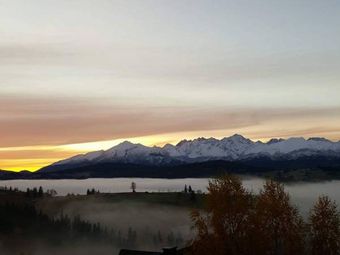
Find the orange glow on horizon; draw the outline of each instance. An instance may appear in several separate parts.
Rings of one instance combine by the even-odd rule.
[[[2,152],[11,152],[15,154],[17,158],[0,159],[0,169],[14,171],[18,171],[25,170],[34,171],[60,160],[76,155],[98,150],[106,150],[122,142],[127,140],[133,143],[139,143],[148,146],[163,146],[168,143],[175,144],[184,139],[194,139],[198,137],[200,132],[185,132],[181,133],[178,133],[155,135],[150,136],[134,137],[111,140],[91,142],[86,143],[70,144],[55,146],[41,145],[43,146],[34,146],[12,147],[0,148],[0,156]],[[32,153],[38,151],[44,151],[44,153],[52,156],[45,158],[23,158],[19,155],[24,152],[31,151]],[[225,130],[223,131],[215,131],[210,136],[223,137],[222,135],[217,136],[220,133],[226,134]],[[58,157],[55,156],[57,153]]]
[[[305,129],[300,132],[289,131],[284,132],[277,127],[276,129],[274,122],[270,131],[260,126],[248,128],[244,128],[237,131],[233,130],[213,130],[205,131],[183,132],[136,137],[123,138],[119,139],[73,144],[58,145],[54,146],[46,145],[15,147],[0,147],[0,169],[6,170],[17,171],[23,170],[34,171],[60,160],[71,157],[76,155],[98,150],[106,150],[122,142],[127,140],[133,143],[140,143],[147,146],[162,146],[168,143],[175,145],[181,140],[185,139],[190,140],[201,137],[203,133],[205,138],[214,137],[218,139],[238,133],[255,141],[259,140],[265,142],[274,137],[279,138],[285,138],[295,136],[311,137],[316,136],[325,136],[330,139],[336,141],[340,135],[340,132],[333,132],[329,130],[323,134],[321,130],[313,130],[307,134]],[[263,134],[267,134],[267,136],[263,136]]]
[[[18,172],[24,170],[30,171],[32,172],[38,170],[44,166],[50,165],[51,164],[59,160],[61,160],[57,158],[52,158],[48,159],[25,159],[5,160],[0,160],[1,169],[6,170]]]

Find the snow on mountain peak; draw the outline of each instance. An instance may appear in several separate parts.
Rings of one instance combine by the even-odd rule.
[[[254,142],[249,139],[246,138],[241,135],[237,134],[234,135],[229,137],[227,137],[222,139],[221,141],[223,142],[227,142],[229,141],[235,144],[253,144]]]
[[[231,136],[230,135],[229,139],[237,141],[240,141],[249,140],[244,137],[244,136],[237,134],[235,134]]]
[[[115,146],[108,150],[125,150],[133,148],[142,144],[135,144],[128,141],[123,141],[125,142],[119,143],[119,144]]]
[[[154,147],[148,147],[141,144],[135,144],[128,141],[126,141],[119,144],[104,152],[103,156],[104,156],[102,160],[113,159],[111,160],[118,159],[126,159],[129,157],[143,156],[147,156],[151,153],[156,151],[160,148]]]
[[[302,150],[307,151],[310,156],[311,152],[317,153],[315,152],[324,153],[330,151],[336,152],[340,152],[340,143],[332,142],[326,139],[305,139],[301,137],[293,137],[288,139],[275,142],[270,142],[256,146],[249,151],[248,154],[256,154],[279,155],[284,155],[296,152],[297,153]]]
[[[187,143],[190,142],[191,142],[191,140],[187,140],[185,139],[183,140],[182,140],[175,145],[178,146],[182,146],[182,145]]]
[[[300,156],[307,155],[313,155],[316,153],[323,153],[332,152],[332,155],[340,155],[340,142],[333,142],[323,138],[315,138],[305,139],[301,137],[293,137],[286,140],[282,139],[272,139],[266,143],[260,142],[255,142],[240,135],[236,134],[219,140],[214,138],[205,138],[201,137],[193,140],[183,140],[176,145],[167,144],[161,148],[156,146],[150,147],[140,144],[136,144],[126,141],[119,144],[106,151],[98,151],[80,155],[61,161],[55,163],[54,165],[71,164],[76,164],[90,162],[116,162],[114,161],[136,163],[159,164],[176,161],[184,162],[195,162],[220,159],[233,160],[237,160],[245,158],[261,156],[277,157],[289,155],[293,153]]]

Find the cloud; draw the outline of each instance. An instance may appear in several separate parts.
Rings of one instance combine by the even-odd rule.
[[[31,43],[27,42],[23,43],[16,42],[16,43],[0,43],[0,66],[4,67],[3,66],[11,64],[22,65],[45,65],[49,63],[53,63],[56,64],[66,57],[71,57],[75,53],[69,49],[67,43],[59,43],[55,42],[53,43],[49,42],[41,43]]]
[[[328,118],[333,121],[340,116],[340,108],[315,109],[311,108],[281,108],[277,109],[249,108],[216,108],[187,106],[183,107],[175,106],[159,107],[135,104],[126,105],[118,103],[101,102],[88,100],[74,100],[63,98],[34,98],[6,96],[0,103],[0,147],[39,145],[56,145],[116,139],[128,137],[135,137],[167,133],[198,131],[221,130],[221,129],[236,130],[247,127],[251,129],[259,125],[270,126],[272,121],[293,121],[297,130],[300,124],[309,119]]]
[[[340,122],[338,117],[340,113],[340,108],[223,108],[204,106],[199,107],[185,106],[160,107],[152,105],[130,104],[126,105],[119,102],[99,102],[86,99],[52,98],[13,96],[8,95],[0,101],[0,168],[12,170],[35,170],[61,159],[69,157],[87,151],[97,150],[111,147],[124,139],[151,145],[157,144],[161,145],[167,142],[175,143],[184,138],[191,139],[201,136],[223,137],[236,133],[240,133],[252,139],[269,139],[273,137],[305,136],[324,136],[337,141],[340,137]]]

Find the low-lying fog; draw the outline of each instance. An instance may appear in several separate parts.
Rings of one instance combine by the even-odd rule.
[[[182,191],[185,184],[191,185],[194,190],[200,190],[205,192],[209,179],[204,178],[168,179],[136,178],[113,178],[111,179],[97,179],[75,180],[18,180],[0,181],[0,186],[8,186],[16,187],[24,191],[29,187],[30,188],[42,186],[44,190],[53,189],[57,191],[58,195],[77,194],[86,194],[87,189],[93,188],[103,193],[130,192],[131,181],[137,183],[137,192],[155,192]],[[290,194],[294,202],[303,212],[307,212],[319,195],[327,195],[329,196],[340,204],[340,181],[334,180],[335,181],[313,182],[302,182],[286,184],[286,189]],[[245,178],[243,182],[246,187],[256,193],[262,187],[264,180],[259,178]]]
[[[185,246],[186,242],[192,237],[191,223],[190,218],[190,209],[188,208],[140,202],[131,202],[127,201],[115,202],[110,202],[100,199],[95,198],[86,200],[70,202],[58,210],[52,209],[54,205],[46,204],[42,205],[43,211],[58,216],[61,212],[72,217],[79,215],[84,219],[94,223],[98,222],[103,226],[121,233],[122,237],[127,237],[130,231],[136,232],[137,238],[136,247],[140,249],[153,250],[157,250],[169,245],[180,245]]]
[[[41,209],[49,215],[57,217],[62,213],[72,217],[78,215],[91,222],[99,222],[102,226],[115,231],[116,235],[126,239],[132,233],[136,239],[135,248],[145,250],[158,250],[170,244],[184,246],[193,234],[191,229],[190,212],[189,208],[132,201],[118,201],[112,202],[99,198],[93,197],[93,199],[75,200],[65,204],[59,208],[49,202],[40,204]],[[131,181],[137,183],[137,192],[151,192],[182,191],[185,184],[190,185],[193,189],[205,192],[208,184],[208,179],[159,179],[137,178],[118,178],[116,179],[59,180],[22,180],[0,181],[0,186],[15,187],[25,191],[27,187],[37,187],[42,186],[44,190],[55,189],[59,195],[74,194],[85,194],[87,189],[93,188],[102,192],[130,192]],[[328,195],[340,205],[340,181],[326,181],[328,182],[300,183],[286,184],[286,190],[290,193],[293,203],[297,205],[303,215],[307,213],[319,195]],[[119,249],[124,247],[109,246],[92,244],[79,246],[76,244],[71,247],[50,248],[43,245],[36,245],[33,253],[26,253],[39,255],[46,254],[70,255],[85,254],[118,254]],[[264,183],[264,179],[254,178],[247,178],[242,181],[247,189],[257,193]]]
[[[147,178],[90,178],[92,179],[76,180],[72,179],[54,180],[12,180],[0,181],[0,186],[10,186],[19,188],[19,190],[25,191],[28,187],[30,188],[42,186],[44,190],[53,189],[57,191],[58,195],[77,194],[86,194],[87,189],[92,188],[98,190],[102,193],[107,193],[130,192],[131,183],[134,182],[137,184],[137,192],[155,192],[182,191],[185,184],[190,185],[197,190],[206,190],[208,179],[204,178],[165,179]]]

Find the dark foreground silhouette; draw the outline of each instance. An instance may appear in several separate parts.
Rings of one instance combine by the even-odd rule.
[[[184,187],[183,192],[173,193],[141,193],[135,192],[120,194],[101,194],[90,188],[85,196],[52,197],[56,194],[52,191],[44,192],[41,187],[23,192],[10,188],[0,189],[0,253],[5,255],[76,254],[140,254],[168,254],[173,251],[177,254],[206,255],[210,254],[219,255],[252,255],[263,254],[282,255],[315,254],[334,255],[340,253],[340,221],[337,205],[326,196],[319,197],[307,218],[303,218],[296,207],[292,205],[289,195],[285,192],[283,184],[268,180],[259,194],[253,194],[244,188],[240,179],[229,174],[210,181],[207,194],[196,194],[191,187]],[[102,203],[101,211],[109,204],[115,203],[119,206],[114,210],[119,210],[126,201],[135,205],[148,200],[148,207],[155,209],[156,204],[162,208],[169,204],[176,208],[181,208],[191,212],[192,224],[194,231],[191,241],[171,232],[149,231],[141,236],[128,221],[125,225],[128,230],[124,232],[107,226],[98,222],[83,219],[80,214],[70,216],[59,209],[66,207],[71,202],[76,204],[75,210],[85,203],[90,206],[96,203]],[[154,243],[147,249],[142,249],[146,235]],[[161,247],[176,247],[180,247],[176,251],[170,250],[159,251]],[[157,225],[161,220],[154,215],[153,224]],[[104,216],[110,218],[116,211],[108,211],[109,215]],[[116,215],[111,220],[118,221],[122,220]],[[143,250],[154,250],[155,252],[143,252]],[[172,226],[167,226],[166,230],[170,230]],[[133,215],[140,215],[141,211]],[[98,210],[97,206],[92,210]]]
[[[162,165],[151,165],[128,163],[100,163],[85,165],[71,165],[66,169],[53,166],[53,172],[48,166],[34,173],[24,171],[20,172],[0,171],[0,179],[75,179],[98,178],[134,177],[151,178],[194,178],[213,177],[227,173],[267,177],[280,181],[312,181],[319,180],[340,179],[340,157],[336,156],[332,157],[328,156],[309,156],[307,157],[300,157],[297,159],[284,159],[276,160],[266,157],[260,157],[253,159],[246,159],[237,161],[219,160],[215,160],[197,163],[182,163]]]
[[[297,209],[291,203],[289,195],[284,190],[283,185],[273,181],[267,181],[259,195],[254,195],[243,187],[240,179],[234,176],[227,175],[209,182],[206,207],[204,212],[196,210],[191,213],[197,234],[192,243],[192,253],[196,255],[211,254],[219,255],[264,254],[290,255],[307,254],[321,254],[325,255],[340,254],[340,222],[336,204],[327,197],[321,196],[310,212],[308,219],[304,220],[300,215]]]
[[[188,254],[189,250],[189,248],[177,249],[177,247],[172,247],[174,248],[162,248],[164,249],[160,252],[143,251],[133,250],[122,249],[119,254],[120,255],[181,255]]]

